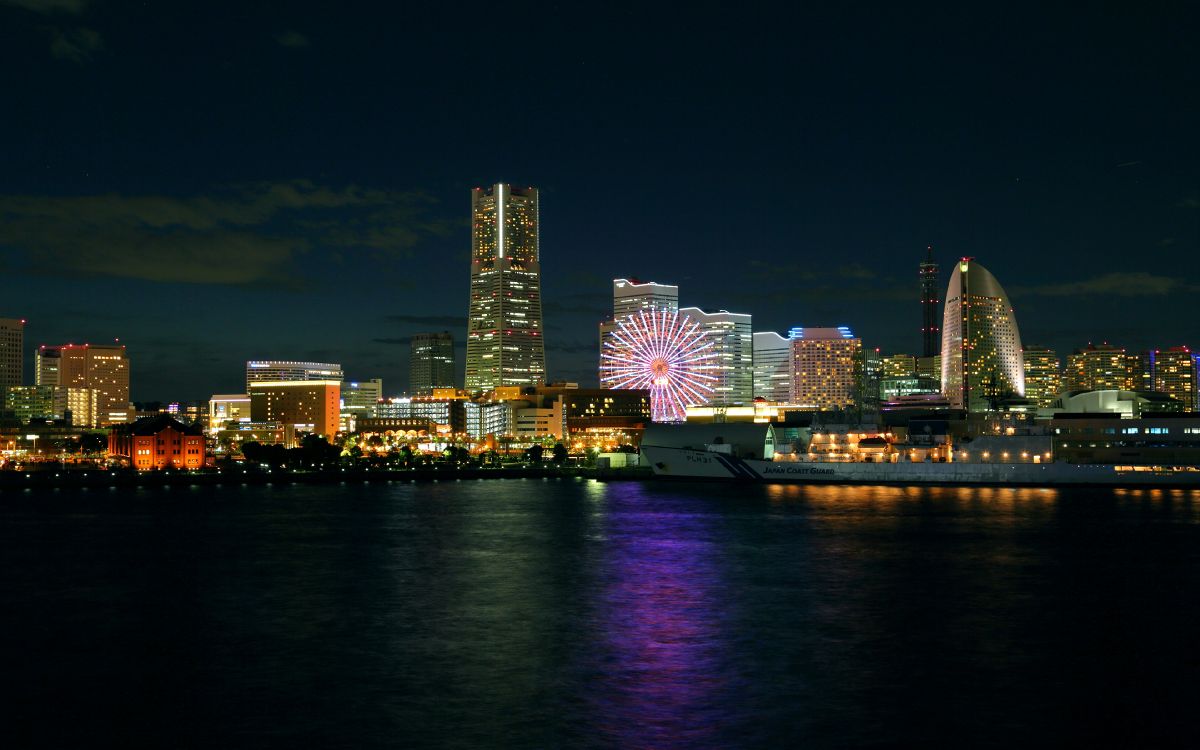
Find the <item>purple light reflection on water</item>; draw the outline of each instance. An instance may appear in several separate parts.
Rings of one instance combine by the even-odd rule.
[[[723,718],[739,680],[730,663],[731,649],[727,605],[730,593],[721,568],[721,536],[710,515],[647,509],[610,514],[595,613],[598,648],[589,711],[596,735],[624,748],[688,746],[713,746],[727,723]],[[620,503],[651,502],[650,497],[625,498]],[[631,488],[631,494],[641,495],[641,488]]]

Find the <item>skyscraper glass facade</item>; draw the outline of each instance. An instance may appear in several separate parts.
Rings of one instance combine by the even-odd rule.
[[[538,192],[533,188],[518,188],[505,184],[498,184],[489,189],[477,188],[472,191],[472,241],[465,386],[471,392],[489,391],[502,386],[529,386],[544,383],[545,371],[540,275]]]
[[[455,388],[455,365],[453,336],[449,332],[416,334],[412,337],[410,347],[410,392],[414,395],[430,395],[435,388]]]

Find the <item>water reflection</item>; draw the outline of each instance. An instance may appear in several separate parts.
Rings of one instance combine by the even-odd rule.
[[[721,730],[722,703],[731,697],[727,624],[728,591],[720,569],[721,539],[713,517],[704,513],[655,508],[653,496],[636,487],[625,487],[608,520],[607,541],[603,554],[595,613],[599,653],[593,683],[589,690],[590,718],[598,738],[624,748],[688,746],[712,746]]]

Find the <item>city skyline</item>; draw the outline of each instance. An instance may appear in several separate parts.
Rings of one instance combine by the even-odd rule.
[[[962,17],[880,16],[868,21],[838,10],[786,10],[764,31],[731,34],[724,17],[701,9],[689,22],[718,34],[726,54],[713,58],[707,34],[664,34],[676,21],[665,11],[646,10],[633,25],[618,10],[595,10],[582,31],[515,30],[513,42],[538,38],[544,62],[512,84],[497,70],[468,65],[494,29],[483,22],[449,35],[437,9],[356,18],[301,3],[285,17],[239,6],[239,25],[224,24],[220,2],[197,18],[173,8],[107,8],[81,3],[0,3],[0,40],[33,66],[8,89],[13,117],[0,124],[8,166],[0,178],[0,317],[24,319],[26,381],[34,347],[65,342],[128,344],[135,400],[203,399],[215,392],[238,392],[241,363],[251,359],[338,361],[352,378],[381,378],[395,391],[407,380],[410,336],[440,329],[456,333],[459,375],[464,364],[470,233],[463,195],[496,182],[539,187],[548,378],[595,384],[596,326],[609,313],[612,278],[652,278],[687,288],[687,305],[751,313],[757,330],[785,331],[795,325],[851,325],[866,345],[919,354],[921,346],[915,259],[929,243],[944,270],[962,255],[980,258],[1005,284],[1029,339],[1063,353],[1102,339],[1135,350],[1197,344],[1188,302],[1200,281],[1186,259],[1200,252],[1200,151],[1194,138],[1200,115],[1190,104],[1198,76],[1189,54],[1195,10],[1094,14],[1083,23],[1065,10],[1045,9],[1033,25],[1014,12],[989,19],[987,36],[961,33]],[[160,32],[185,22],[197,34],[181,40]],[[634,52],[626,58],[609,54],[615,42]],[[198,314],[203,326],[180,327],[179,320]],[[823,29],[797,39],[792,28]]]

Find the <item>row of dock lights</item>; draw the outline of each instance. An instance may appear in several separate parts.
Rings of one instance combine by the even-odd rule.
[[[1052,454],[1048,452],[1044,454],[1039,454],[1035,453],[1031,455],[1027,450],[1020,453],[1020,461],[1031,461],[1035,463],[1051,462]],[[1006,451],[1000,454],[1000,462],[1009,462],[1011,457],[1010,453]],[[970,455],[968,451],[963,450],[959,452],[960,460],[967,461]],[[983,461],[989,461],[992,454],[988,451],[984,451],[980,454]]]

